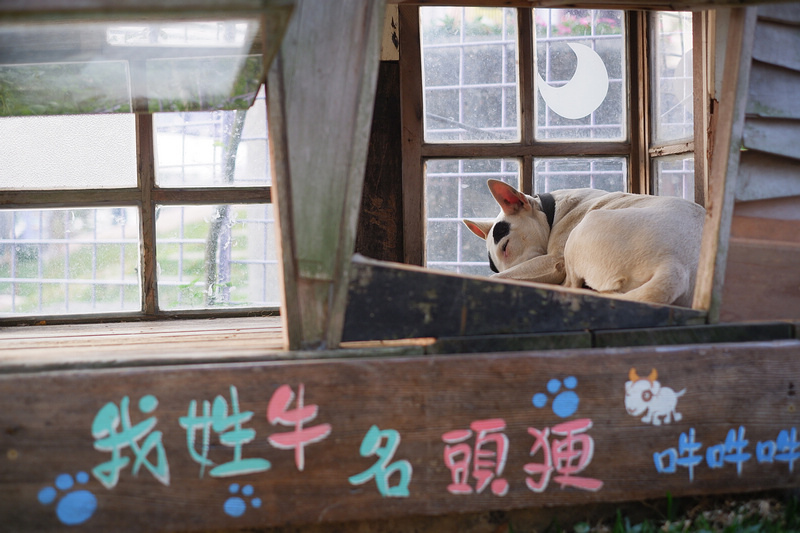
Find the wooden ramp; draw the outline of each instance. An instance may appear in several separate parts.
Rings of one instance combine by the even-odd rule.
[[[557,333],[607,329],[663,327],[705,323],[705,312],[680,307],[646,304],[599,296],[591,291],[567,289],[559,286],[517,282],[453,274],[400,264],[383,262],[355,256],[352,265],[343,340],[350,341],[428,337],[512,334]]]

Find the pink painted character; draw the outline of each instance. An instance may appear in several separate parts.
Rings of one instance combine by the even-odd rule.
[[[300,383],[296,409],[289,409],[290,404],[294,401],[295,395],[289,385],[283,385],[276,390],[268,404],[267,413],[267,419],[272,425],[281,424],[287,426],[294,426],[294,431],[272,434],[267,440],[278,449],[295,449],[295,464],[300,471],[304,471],[304,449],[306,445],[324,440],[332,431],[331,424],[321,424],[304,429],[303,424],[315,419],[319,411],[317,405],[304,406],[304,385]]]
[[[444,434],[442,438],[445,443],[444,458],[445,464],[451,471],[453,483],[448,486],[448,491],[452,494],[468,494],[474,492],[468,482],[470,461],[473,463],[472,475],[477,481],[475,492],[480,493],[489,485],[494,495],[503,496],[508,492],[509,486],[507,480],[501,478],[507,459],[509,444],[508,437],[502,432],[506,426],[503,419],[486,419],[472,422],[470,430],[455,430]],[[466,441],[476,433],[474,450]]]
[[[529,476],[526,480],[527,485],[533,492],[541,492],[546,489],[553,472],[559,475],[552,477],[562,488],[569,486],[590,491],[597,491],[603,486],[603,482],[597,479],[575,476],[590,464],[594,451],[594,440],[586,433],[592,426],[592,421],[588,419],[579,419],[562,423],[542,431],[535,428],[528,428],[529,433],[536,439],[530,453],[532,457],[541,449],[543,454],[543,463],[527,463],[523,468]],[[540,474],[539,481],[535,480],[533,476]]]

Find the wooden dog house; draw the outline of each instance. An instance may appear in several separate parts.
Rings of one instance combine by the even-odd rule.
[[[385,5],[381,1],[245,0],[221,3],[210,0],[53,2],[28,0],[0,4],[0,24],[161,16],[263,16],[275,34],[263,40],[274,186],[270,190],[279,221],[283,300],[281,316],[184,321],[20,326],[0,330],[0,461],[0,517],[9,530],[162,531],[218,531],[468,513],[797,487],[800,449],[798,412],[800,287],[798,260],[800,108],[793,96],[800,84],[800,4],[732,6],[724,2],[580,2],[585,7],[716,10],[715,22],[701,38],[717,42],[716,62],[694,66],[719,75],[707,104],[714,112],[701,118],[696,151],[708,151],[705,235],[694,309],[638,304],[558,287],[498,281],[429,271],[377,244],[385,219],[369,224],[370,198],[397,188],[396,172],[419,163],[421,155],[406,148],[398,165],[383,169],[380,157],[399,157],[408,132],[400,130],[400,115],[421,110],[375,99],[386,90],[400,90],[398,76],[420,76],[379,60]],[[422,2],[398,1],[399,49],[419,36],[402,28]],[[0,191],[0,203],[7,207],[28,206],[30,192]],[[503,6],[533,7],[539,2],[511,0]],[[436,4],[490,5],[489,1],[440,2]]]

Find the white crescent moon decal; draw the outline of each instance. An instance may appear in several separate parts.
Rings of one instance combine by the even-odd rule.
[[[577,56],[577,65],[573,78],[561,87],[553,87],[545,82],[537,71],[538,88],[547,106],[560,116],[570,119],[579,119],[589,115],[601,105],[608,93],[609,83],[608,73],[601,57],[590,47],[579,44],[567,43]]]

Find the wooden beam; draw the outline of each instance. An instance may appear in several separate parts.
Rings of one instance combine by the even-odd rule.
[[[377,261],[358,257],[354,259],[344,333],[344,340],[364,340],[481,335],[550,333],[591,330],[695,324],[705,322],[705,313],[686,308],[639,303],[599,296],[591,291],[568,289],[558,286],[495,280],[473,276],[458,275]]]
[[[800,340],[731,344],[479,354],[351,359],[229,363],[1,375],[0,382],[2,470],[0,474],[0,511],[5,529],[19,533],[73,529],[84,532],[257,530],[268,527],[553,506],[798,487],[798,403]],[[626,409],[626,391],[633,368],[639,377],[636,399],[657,380],[662,400],[633,417]]]
[[[727,43],[724,61],[724,76],[722,82],[722,91],[719,96],[720,108],[715,131],[714,144],[709,173],[709,193],[706,204],[706,214],[693,308],[708,310],[708,320],[714,322],[718,320],[730,230],[736,187],[745,109],[747,102],[752,48],[757,16],[755,8],[737,8],[732,10],[727,30]]]
[[[298,5],[277,58],[268,76],[268,112],[275,193],[282,244],[284,291],[283,307],[287,321],[287,346],[291,349],[320,346],[335,348],[339,343],[345,303],[350,256],[353,251],[376,83],[384,9],[383,2],[356,0],[335,3],[318,0],[302,0]]]
[[[637,0],[487,0],[389,0],[389,3],[402,5],[465,6],[485,7],[489,5],[503,7],[564,8],[603,9],[662,11],[692,11],[731,7],[740,7],[750,5],[773,4],[775,0],[684,0],[675,2],[668,0],[645,1]],[[793,0],[780,0],[787,3]]]
[[[0,21],[59,20],[75,19],[79,20],[96,19],[104,20],[126,18],[156,18],[160,17],[183,18],[190,16],[231,16],[252,15],[259,16],[267,12],[286,21],[290,15],[294,4],[294,0],[232,0],[224,2],[217,0],[71,0],[67,2],[60,0],[8,0],[0,3]]]
[[[423,86],[421,62],[419,10],[412,6],[399,6],[399,35],[401,60],[400,64],[402,143],[403,238],[404,263],[421,266],[426,264],[424,207],[424,164],[421,158],[421,147],[424,135],[423,98]]]

